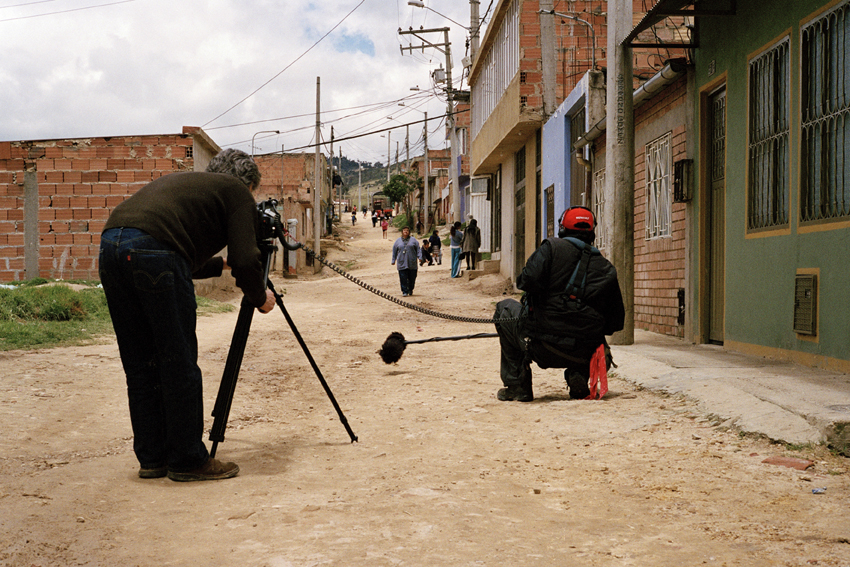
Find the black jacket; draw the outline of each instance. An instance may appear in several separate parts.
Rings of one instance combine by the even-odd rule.
[[[526,292],[525,301],[529,310],[526,331],[531,336],[569,348],[580,347],[594,348],[603,342],[604,336],[622,330],[624,325],[625,311],[616,271],[612,264],[594,249],[589,262],[583,299],[579,302],[572,300],[565,292],[570,279],[583,254],[578,246],[569,240],[553,237],[546,239],[530,257],[517,280],[517,287]]]

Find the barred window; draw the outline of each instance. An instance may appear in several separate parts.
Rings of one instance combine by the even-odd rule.
[[[801,113],[801,221],[813,221],[850,216],[850,110],[850,63],[847,56],[850,51],[850,1],[845,1],[801,29],[801,74],[802,90]]]
[[[606,178],[606,170],[603,168],[593,173],[593,188],[592,209],[596,220],[597,226],[595,232],[595,246],[602,251],[607,250],[608,238],[604,220],[605,208],[605,202],[604,197]]]
[[[770,49],[749,62],[749,99],[748,196],[747,229],[759,229],[787,225],[788,219],[789,169],[790,77],[790,38],[786,37]]]
[[[671,134],[669,132],[646,145],[646,191],[647,195],[646,218],[646,239],[650,239],[671,236],[672,200],[671,172],[672,168],[671,145]]]

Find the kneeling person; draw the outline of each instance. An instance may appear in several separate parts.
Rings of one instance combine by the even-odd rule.
[[[547,238],[530,257],[517,280],[517,287],[525,292],[522,304],[511,298],[497,303],[494,319],[519,319],[496,323],[501,349],[500,373],[504,387],[498,391],[497,398],[503,401],[533,401],[531,361],[543,368],[565,368],[564,374],[571,399],[583,399],[589,395],[590,360],[599,346],[605,342],[605,336],[623,329],[625,310],[615,268],[592,245],[595,238],[595,220],[591,211],[583,207],[572,207],[562,215],[558,237]]]

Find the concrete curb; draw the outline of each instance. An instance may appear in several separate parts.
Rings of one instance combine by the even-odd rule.
[[[612,347],[619,377],[647,389],[672,395],[679,394],[697,402],[705,413],[742,432],[762,434],[772,440],[793,444],[826,443],[844,454],[850,454],[850,376],[778,361],[731,352],[713,345],[692,345],[675,338],[636,330],[634,345]]]

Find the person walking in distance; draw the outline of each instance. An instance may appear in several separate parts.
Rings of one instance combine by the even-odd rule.
[[[477,220],[471,218],[463,236],[461,246],[461,252],[465,257],[467,270],[474,270],[476,267],[476,261],[481,239],[481,235],[480,230],[477,225]]]
[[[205,172],[171,173],[150,183],[112,210],[100,239],[99,272],[116,336],[126,381],[136,457],[140,463],[139,478],[158,478],[166,476],[175,481],[221,480],[235,476],[240,470],[236,464],[211,458],[202,438],[204,425],[201,371],[197,364],[196,303],[192,279],[220,276],[223,269],[230,269],[244,295],[243,302],[267,313],[275,307],[275,295],[266,288],[263,259],[257,244],[258,211],[252,193],[260,184],[260,170],[248,154],[230,148],[214,156]],[[214,255],[227,246],[227,259]]]
[[[393,244],[391,264],[396,265],[398,270],[400,285],[403,296],[409,296],[413,294],[418,270],[418,263],[422,256],[418,241],[417,239],[410,236],[410,228],[406,226],[402,228],[402,234]]]
[[[462,224],[457,220],[452,226],[450,230],[451,271],[451,277],[454,278],[460,277],[461,273],[460,267],[461,251],[461,245],[463,237],[463,233],[460,229]]]
[[[625,310],[615,268],[593,247],[595,220],[591,211],[583,207],[573,207],[564,212],[560,221],[559,236],[546,239],[529,258],[517,280],[517,287],[525,292],[522,304],[513,299],[504,299],[497,304],[494,319],[515,319],[496,323],[501,349],[500,374],[504,387],[497,392],[498,400],[527,402],[533,400],[532,378],[530,364],[533,360],[540,368],[562,368],[571,399],[585,399],[591,394],[589,384],[591,359],[600,354],[607,359],[605,336],[623,329]]]
[[[438,265],[442,265],[441,264],[442,253],[441,252],[442,242],[438,234],[436,228],[428,239],[431,245],[431,252],[432,256]]]
[[[387,232],[389,224],[387,218],[383,217],[381,221],[381,226],[384,240],[385,239],[387,239]]]

